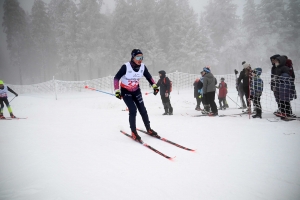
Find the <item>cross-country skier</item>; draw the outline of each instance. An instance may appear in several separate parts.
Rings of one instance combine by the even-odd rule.
[[[1,106],[0,111],[0,119],[5,119],[4,115],[3,117],[3,112],[4,104],[4,102],[10,114],[11,118],[16,118],[13,113],[8,101],[7,96],[8,91],[12,93],[16,96],[18,96],[18,94],[12,90],[12,89],[5,85],[4,84],[4,83],[1,79],[0,82],[0,102]]]
[[[159,76],[160,78],[157,83],[157,86],[160,87],[160,93],[161,97],[165,112],[163,115],[173,115],[173,108],[170,101],[170,97],[171,83],[170,79],[167,77],[166,76],[166,72],[164,70],[160,70],[162,71],[159,71]]]
[[[123,99],[128,108],[129,112],[129,120],[130,126],[132,133],[132,138],[135,140],[141,140],[141,138],[138,134],[136,128],[136,114],[138,110],[143,120],[145,126],[148,133],[155,137],[159,137],[155,131],[150,127],[150,123],[146,108],[145,108],[143,100],[141,91],[139,85],[139,80],[144,76],[152,86],[154,90],[154,95],[156,95],[159,91],[158,87],[153,79],[146,66],[142,63],[143,59],[143,52],[139,49],[133,49],[131,53],[131,60],[123,65],[117,73],[114,78],[114,82],[115,96],[119,99]]]

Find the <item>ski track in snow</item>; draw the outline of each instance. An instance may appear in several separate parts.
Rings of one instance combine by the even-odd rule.
[[[176,156],[175,161],[170,161],[142,146],[120,133],[120,128],[130,134],[127,111],[121,111],[126,108],[124,102],[108,95],[89,91],[77,93],[59,94],[57,102],[52,95],[21,95],[11,103],[15,116],[29,118],[24,120],[4,120],[0,122],[0,200],[77,200],[86,199],[90,200],[109,199],[196,199],[229,199],[245,200],[272,199],[300,199],[300,142],[299,121],[272,123],[264,119],[248,119],[248,116],[236,117],[190,117],[201,113],[194,110],[193,89],[171,94],[171,102],[174,108],[174,116],[162,116],[163,110],[159,96],[143,95],[152,126],[161,136],[181,145],[198,150],[194,152],[189,152],[141,133],[140,135],[145,143],[170,156]],[[242,112],[229,100],[229,109],[218,114],[233,114]],[[137,113],[137,127],[144,129],[141,117]],[[263,112],[263,118],[273,118],[272,114]],[[3,114],[8,116],[6,106]]]

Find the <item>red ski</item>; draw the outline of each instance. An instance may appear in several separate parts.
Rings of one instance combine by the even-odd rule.
[[[150,149],[156,153],[170,160],[172,160],[176,157],[173,158],[164,154],[161,152],[157,150],[149,145],[145,143],[141,140],[134,140],[132,137],[132,136],[121,130],[120,132],[122,133],[128,137],[129,137],[135,141]]]

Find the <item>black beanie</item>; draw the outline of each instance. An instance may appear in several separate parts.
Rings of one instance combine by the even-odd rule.
[[[139,54],[143,54],[141,50],[139,49],[133,49],[131,53],[131,57],[133,58],[137,55]]]
[[[242,64],[243,65],[247,62],[245,61],[243,61]]]

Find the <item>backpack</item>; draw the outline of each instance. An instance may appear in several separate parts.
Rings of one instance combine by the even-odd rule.
[[[169,78],[170,84],[170,91],[168,92],[172,92],[172,82]],[[164,84],[166,84],[166,78],[164,78]]]

